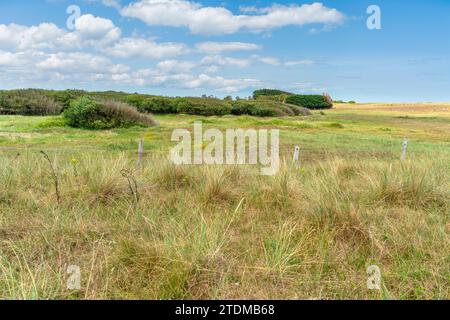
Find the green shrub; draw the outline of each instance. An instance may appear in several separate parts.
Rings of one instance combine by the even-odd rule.
[[[124,103],[113,101],[97,101],[89,97],[81,97],[81,98],[74,100],[64,112],[64,116],[69,126],[80,128],[102,130],[100,129],[125,128],[136,126],[151,126],[157,124],[150,116],[139,113],[136,109]]]
[[[280,90],[274,89],[260,89],[262,90],[257,90],[253,92],[253,97],[255,100],[261,97],[265,97],[264,96],[268,97],[281,96],[281,95],[288,96],[293,95],[292,93]]]
[[[181,113],[197,115],[210,116],[216,115],[219,116],[225,115],[231,113],[232,109],[230,102],[218,99],[212,98],[176,98],[176,109],[177,113]]]
[[[286,98],[286,103],[310,109],[328,109],[332,108],[333,105],[326,97],[322,95],[293,95]]]
[[[42,90],[29,89],[25,90],[2,91],[0,94],[0,114],[19,115],[32,115],[36,116],[57,115],[61,113],[63,108],[62,104],[49,96],[48,92]]]

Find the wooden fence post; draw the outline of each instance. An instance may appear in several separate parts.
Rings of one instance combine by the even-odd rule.
[[[401,159],[402,161],[406,160],[408,144],[408,138],[405,137],[403,143],[402,148]]]
[[[295,146],[294,153],[293,162],[294,166],[295,166],[299,167],[300,165],[300,150],[299,146]]]
[[[142,166],[142,162],[144,150],[144,140],[145,139],[141,138],[139,143],[138,152],[138,165],[141,166]]]

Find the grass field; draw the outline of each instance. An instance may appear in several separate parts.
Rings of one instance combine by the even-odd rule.
[[[264,118],[244,116],[204,117],[180,115],[155,116],[158,127],[92,131],[68,128],[61,117],[0,116],[0,298],[53,299],[268,299],[450,299],[450,104],[393,105],[371,104],[339,104],[336,109],[316,112],[310,117]],[[167,159],[172,131],[176,128],[191,129],[195,120],[202,120],[205,128],[280,128],[281,155],[286,160],[279,173],[272,177],[260,176],[258,168],[247,166],[172,166]],[[370,265],[379,265],[382,275],[382,290],[368,290],[366,268]],[[81,271],[81,290],[68,290],[66,286],[68,265],[78,265]],[[138,139],[146,139],[143,169],[136,168]],[[52,171],[41,150],[47,153],[55,167],[61,203],[57,203]],[[300,145],[303,166],[300,170],[291,165],[293,148]],[[403,137],[409,137],[408,158],[403,162],[399,161]]]

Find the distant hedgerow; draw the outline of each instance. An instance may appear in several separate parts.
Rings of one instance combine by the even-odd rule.
[[[197,115],[211,116],[215,115],[219,116],[229,114],[231,113],[231,105],[229,101],[212,98],[198,98],[194,97],[176,98],[156,96],[142,99],[136,96],[130,96],[127,100],[131,102],[140,112],[160,114],[181,113]]]
[[[162,97],[156,96],[158,97],[152,97],[141,100],[137,105],[138,110],[141,112],[161,114],[177,113],[177,99],[175,98]]]
[[[33,89],[24,89],[26,90],[0,91],[0,114],[19,115],[39,116],[52,115],[58,115],[62,112],[63,106],[62,104],[51,97],[48,91]]]
[[[238,100],[232,103],[232,114],[237,115],[248,115],[264,117],[272,117],[277,116],[277,112],[276,112],[275,108],[253,101]]]
[[[230,114],[232,109],[231,105],[228,101],[224,101],[219,99],[211,98],[177,98],[176,101],[176,109],[178,113],[192,114],[195,115],[211,116],[215,115],[220,116]]]

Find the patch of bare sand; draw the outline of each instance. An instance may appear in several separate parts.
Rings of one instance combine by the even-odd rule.
[[[0,137],[11,138],[30,138],[40,136],[40,137],[44,136],[48,136],[49,134],[36,133],[22,132],[0,132]]]

